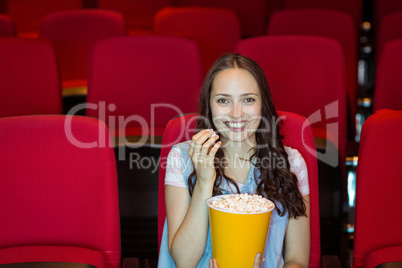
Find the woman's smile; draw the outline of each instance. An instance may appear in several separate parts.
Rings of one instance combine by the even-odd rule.
[[[243,131],[247,125],[248,123],[247,121],[235,122],[229,122],[229,121],[224,123],[233,131]]]

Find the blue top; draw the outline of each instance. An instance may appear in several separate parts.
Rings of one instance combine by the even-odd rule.
[[[276,209],[272,213],[262,265],[262,268],[283,267],[284,263],[283,254],[283,245],[289,217],[287,212],[283,217],[279,216]],[[188,153],[191,142],[187,141],[173,146],[171,151],[168,156],[165,181],[165,185],[171,185],[179,187],[188,187],[187,183],[187,179],[194,169]],[[297,177],[299,181],[299,190],[303,196],[309,194],[306,164],[298,151],[288,147],[284,147],[289,157],[290,169]],[[171,268],[176,267],[174,262],[169,253],[168,248],[168,232],[166,218],[164,226],[162,237],[158,263],[158,267],[163,268]],[[239,184],[240,193],[256,194],[257,185],[253,177],[260,178],[260,171],[252,166],[244,184]],[[210,229],[209,227],[206,248],[201,260],[196,268],[209,268],[209,260],[212,256]],[[222,194],[231,194],[235,193],[224,179],[221,186],[222,190]],[[272,200],[278,208],[282,210],[281,203]]]

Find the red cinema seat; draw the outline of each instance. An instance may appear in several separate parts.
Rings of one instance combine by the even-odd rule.
[[[310,225],[311,238],[310,255],[310,267],[320,267],[321,250],[320,249],[320,233],[319,212],[318,179],[317,159],[315,145],[311,127],[305,117],[289,112],[278,112],[283,121],[283,125],[281,129],[281,133],[284,137],[283,144],[298,150],[302,155],[307,164],[310,190]],[[164,223],[166,218],[165,201],[165,185],[164,187],[167,157],[172,146],[176,144],[190,139],[195,134],[197,122],[197,114],[189,114],[171,120],[166,128],[163,138],[160,159],[161,159],[159,173],[158,221],[158,239],[160,247]]]
[[[119,36],[124,36],[126,33],[124,18],[121,14],[113,11],[101,10],[94,10],[80,9],[82,10],[64,11],[48,14],[42,19],[40,29],[40,36],[49,39],[53,45],[57,55],[59,64],[63,88],[63,96],[79,93],[86,94],[87,78],[89,55],[92,48],[95,42],[109,38]]]
[[[0,14],[0,37],[9,37],[16,36],[16,32],[14,23],[11,18],[10,16]]]
[[[39,0],[41,1],[33,0],[7,0],[7,12],[11,17],[16,24],[17,30],[17,35],[24,37],[36,38],[38,36],[39,28],[42,17],[50,13],[60,11],[79,9],[82,7],[82,0]]]
[[[166,125],[170,119],[179,114],[197,111],[199,88],[201,84],[201,66],[198,48],[193,41],[175,37],[147,36],[129,36],[125,37],[118,37],[99,42],[95,45],[90,63],[89,84],[87,100],[87,116],[99,118],[106,121],[114,136],[136,136],[145,137],[162,136]]]
[[[40,114],[62,114],[62,101],[59,77],[55,53],[51,45],[43,41],[13,37],[5,37],[0,39],[0,117]]]
[[[108,9],[117,11],[123,13],[125,18],[128,29],[129,35],[141,35],[145,34],[147,35],[152,34],[152,30],[153,20],[155,15],[159,10],[163,8],[171,5],[171,0],[107,0],[98,0],[98,7],[102,9]]]
[[[388,267],[400,267],[402,260],[402,234],[400,227],[402,204],[400,200],[400,194],[402,171],[399,165],[402,158],[402,144],[400,140],[402,133],[402,111],[381,110],[375,113],[367,119],[363,125],[362,131],[357,169],[357,174],[354,239],[353,256],[353,267],[373,268],[385,263],[390,263]],[[391,265],[392,262],[399,262],[399,265]]]
[[[347,13],[334,10],[324,9],[293,9],[275,12],[271,17],[268,27],[267,35],[306,35],[326,37],[336,40],[341,44],[345,56],[346,68],[346,77],[348,97],[348,102],[350,126],[350,130],[355,131],[355,125],[354,123],[357,110],[357,101],[356,97],[357,89],[357,37],[355,25],[353,21],[353,17]]]
[[[32,267],[30,263],[43,262],[47,263],[52,262],[87,264],[100,268],[120,268],[120,236],[117,175],[113,148],[109,146],[108,130],[104,123],[92,118],[57,115],[0,118],[0,147],[2,151],[0,165],[1,178],[0,183],[0,210],[3,216],[0,222],[0,264],[28,263],[26,267]]]
[[[394,12],[384,16],[380,24],[379,23],[379,28],[377,33],[376,42],[377,47],[376,48],[376,58],[378,61],[380,56],[381,58],[381,54],[384,47],[387,42],[395,39],[402,38],[402,11],[397,11],[399,12]]]
[[[336,10],[350,14],[353,18],[357,30],[359,29],[362,22],[363,12],[363,0],[324,0],[326,1],[318,0],[283,0],[283,5],[284,9],[292,9],[315,8],[323,8],[327,9]]]
[[[394,12],[402,11],[402,1],[400,0],[374,0],[373,12],[374,18],[374,22],[375,26],[379,26],[383,18],[387,15]]]
[[[345,163],[347,132],[347,112],[346,105],[347,99],[346,86],[345,61],[341,46],[337,41],[328,38],[307,36],[266,36],[243,40],[238,43],[236,51],[237,52],[254,60],[260,65],[264,72],[268,82],[274,103],[278,110],[285,110],[299,114],[307,118],[312,126],[315,138],[326,141],[326,152],[319,155],[319,159],[326,164],[333,167],[340,166],[342,171],[342,184],[343,198],[346,198],[346,168]],[[331,146],[330,153],[328,149],[331,144],[336,147],[334,153]]]
[[[402,39],[396,39],[386,43],[380,56],[376,71],[375,90],[374,89],[373,110],[375,111],[381,109],[402,110],[402,82],[400,74],[402,73],[402,67],[400,63],[402,59]]]
[[[268,5],[265,0],[253,0],[249,1],[237,0],[218,0],[220,1],[212,0],[177,0],[173,2],[177,6],[199,6],[204,7],[219,8],[230,9],[234,11],[237,15],[239,19],[241,28],[242,35],[246,37],[264,35],[265,31],[266,21],[266,10]]]
[[[203,70],[203,73],[206,74],[214,62],[222,55],[233,51],[237,43],[241,38],[240,28],[237,16],[233,11],[224,9],[209,8],[201,7],[169,7],[161,10],[156,14],[154,22],[154,34],[158,35],[175,36],[190,39],[196,42],[200,50]]]

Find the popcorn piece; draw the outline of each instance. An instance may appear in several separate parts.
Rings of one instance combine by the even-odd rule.
[[[274,208],[274,203],[271,201],[259,195],[250,195],[246,194],[226,195],[219,199],[212,201],[211,206],[219,209],[226,210],[232,212],[244,212],[248,213],[269,211]]]

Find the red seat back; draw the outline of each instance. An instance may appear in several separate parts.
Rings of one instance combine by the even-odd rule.
[[[380,56],[381,58],[382,51],[384,47],[387,42],[395,39],[402,38],[402,28],[399,26],[402,25],[402,11],[397,11],[399,12],[394,12],[387,15],[383,17],[379,25],[379,26],[376,38],[376,58],[378,61]]]
[[[304,116],[308,118],[314,130],[316,137],[328,139],[338,147],[341,160],[344,159],[346,143],[346,96],[345,61],[339,42],[327,38],[306,36],[268,36],[247,39],[239,42],[236,49],[237,52],[254,60],[261,66],[269,84],[275,106],[280,110],[290,111]],[[331,129],[331,123],[337,123],[337,128]]]
[[[63,82],[74,80],[83,80],[82,84],[86,86],[88,68],[89,54],[92,47],[95,42],[109,38],[119,36],[123,36],[126,32],[124,19],[122,15],[116,12],[103,10],[83,10],[65,11],[50,14],[44,17],[41,22],[40,31],[40,36],[46,38],[50,39],[55,49],[58,59],[61,75]]]
[[[113,148],[108,146],[110,140],[105,124],[98,120],[85,117],[57,116],[35,116],[0,118],[0,147],[2,151],[0,166],[1,173],[0,188],[0,210],[3,216],[0,222],[0,264],[19,262],[66,262],[85,263],[100,267],[120,267],[120,237],[117,177],[114,152]]]
[[[7,12],[12,18],[15,21],[18,35],[21,35],[25,37],[37,37],[37,32],[38,34],[41,19],[46,15],[53,12],[68,10],[78,9],[82,7],[82,0],[60,0],[56,1],[52,0],[43,0],[39,1],[35,0],[8,0]]]
[[[374,18],[374,25],[377,30],[379,28],[377,28],[381,23],[382,19],[387,15],[394,12],[402,11],[402,0],[374,0],[373,12]]]
[[[362,22],[363,12],[363,0],[328,0],[324,1],[320,0],[283,0],[284,9],[289,9],[312,8],[323,8],[341,11],[350,14],[353,18],[355,23],[356,29],[360,29],[360,26]]]
[[[114,10],[123,13],[128,28],[131,29],[151,31],[153,23],[153,19],[156,13],[161,9],[168,6],[172,5],[171,0],[151,0],[153,1],[145,0],[98,0],[98,7],[104,9]]]
[[[326,37],[336,40],[341,44],[345,56],[346,70],[346,77],[348,97],[350,112],[351,129],[354,129],[354,124],[357,100],[356,101],[357,83],[357,40],[356,29],[353,21],[353,17],[347,13],[328,9],[293,9],[276,12],[271,17],[267,31],[268,35],[306,35]]]
[[[402,81],[399,76],[402,72],[402,67],[400,63],[402,56],[402,39],[396,39],[387,43],[384,47],[378,62],[376,73],[374,97],[373,102],[373,111],[386,108],[387,109],[402,110],[402,105],[401,101],[402,97]]]
[[[233,11],[224,9],[209,8],[201,7],[169,7],[161,10],[156,14],[154,22],[154,34],[182,37],[192,40],[196,42],[200,50],[203,69],[203,73],[206,74],[214,62],[222,55],[233,51],[237,43],[241,37],[240,28],[237,16]]]
[[[310,267],[320,267],[320,236],[319,213],[318,179],[317,162],[316,152],[312,130],[308,122],[304,117],[288,112],[279,112],[280,116],[284,122],[280,133],[284,135],[284,145],[297,149],[302,155],[307,164],[308,170],[310,193],[311,217],[310,215],[311,231],[310,262]],[[196,128],[197,114],[189,114],[171,120],[166,128],[163,139],[160,160],[159,176],[158,221],[158,241],[160,246],[163,228],[166,216],[165,203],[165,186],[164,186],[167,156],[170,150],[173,145],[183,141],[190,140]]]
[[[25,39],[14,37],[0,38],[0,106],[0,117],[39,114],[58,114],[62,112],[62,102],[59,77],[56,59],[54,51],[51,45],[45,42],[38,40]]]
[[[369,117],[363,125],[360,146],[357,173],[354,244],[353,251],[353,267],[375,267],[381,263],[401,261],[402,235],[400,228],[402,204],[399,200],[400,190],[402,186],[400,162],[402,158],[402,144],[400,140],[402,133],[402,111],[381,110]]]
[[[94,46],[90,67],[87,102],[97,107],[87,107],[87,115],[105,120],[111,129],[125,131],[114,134],[119,136],[134,135],[150,136],[154,135],[162,136],[165,127],[170,119],[179,114],[197,111],[198,94],[201,83],[201,68],[199,52],[195,43],[189,40],[173,37],[149,36],[128,36],[126,37],[118,37],[99,42]],[[131,123],[124,124],[125,120]]]
[[[266,4],[265,0],[252,0],[248,1],[238,0],[218,0],[220,1],[212,0],[176,0],[174,5],[183,6],[198,6],[216,8],[221,8],[230,9],[234,11],[237,15],[239,19],[241,27],[241,31],[244,36],[256,36],[263,35],[265,31],[266,19],[265,21]]]

